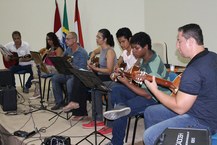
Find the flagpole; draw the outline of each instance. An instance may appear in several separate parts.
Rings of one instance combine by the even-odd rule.
[[[84,45],[82,31],[81,23],[79,10],[78,7],[78,0],[76,0],[75,3],[75,14],[74,21],[75,31],[77,34],[79,39],[77,40],[79,40],[79,44],[83,47],[84,47]]]

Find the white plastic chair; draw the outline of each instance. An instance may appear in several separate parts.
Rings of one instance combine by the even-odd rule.
[[[160,57],[164,63],[164,64],[168,64],[168,59],[167,50],[167,46],[165,42],[153,42],[152,44],[152,48]]]

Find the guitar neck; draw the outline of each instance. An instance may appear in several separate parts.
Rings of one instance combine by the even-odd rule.
[[[155,79],[157,84],[158,84],[165,87],[173,89],[177,89],[176,88],[173,83],[167,80],[161,78],[157,78],[157,76]],[[152,77],[154,77],[148,74],[146,74],[145,79],[149,81],[153,81]]]

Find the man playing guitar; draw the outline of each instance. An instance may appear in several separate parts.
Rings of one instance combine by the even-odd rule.
[[[14,31],[12,34],[13,42],[10,42],[5,45],[5,48],[14,55],[13,56],[9,55],[6,55],[2,53],[3,54],[3,58],[4,64],[6,68],[10,69],[13,75],[13,85],[15,88],[15,79],[14,74],[21,71],[25,71],[25,73],[29,73],[30,75],[26,83],[23,88],[23,91],[24,93],[28,93],[31,86],[31,80],[33,79],[32,64],[32,60],[30,52],[30,47],[28,43],[26,42],[21,40],[21,35],[19,31]]]

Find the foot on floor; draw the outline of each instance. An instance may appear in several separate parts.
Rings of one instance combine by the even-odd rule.
[[[86,129],[90,129],[95,127],[95,121],[89,121],[91,122],[82,124],[82,127]],[[104,127],[104,122],[102,121],[97,122],[99,121],[96,122],[96,127]]]
[[[100,133],[104,135],[108,135],[112,133],[112,128],[105,126],[99,130],[97,131]]]
[[[63,107],[63,112],[68,112],[72,110],[73,109],[78,109],[80,107],[78,103],[74,102],[71,101],[67,106]]]

